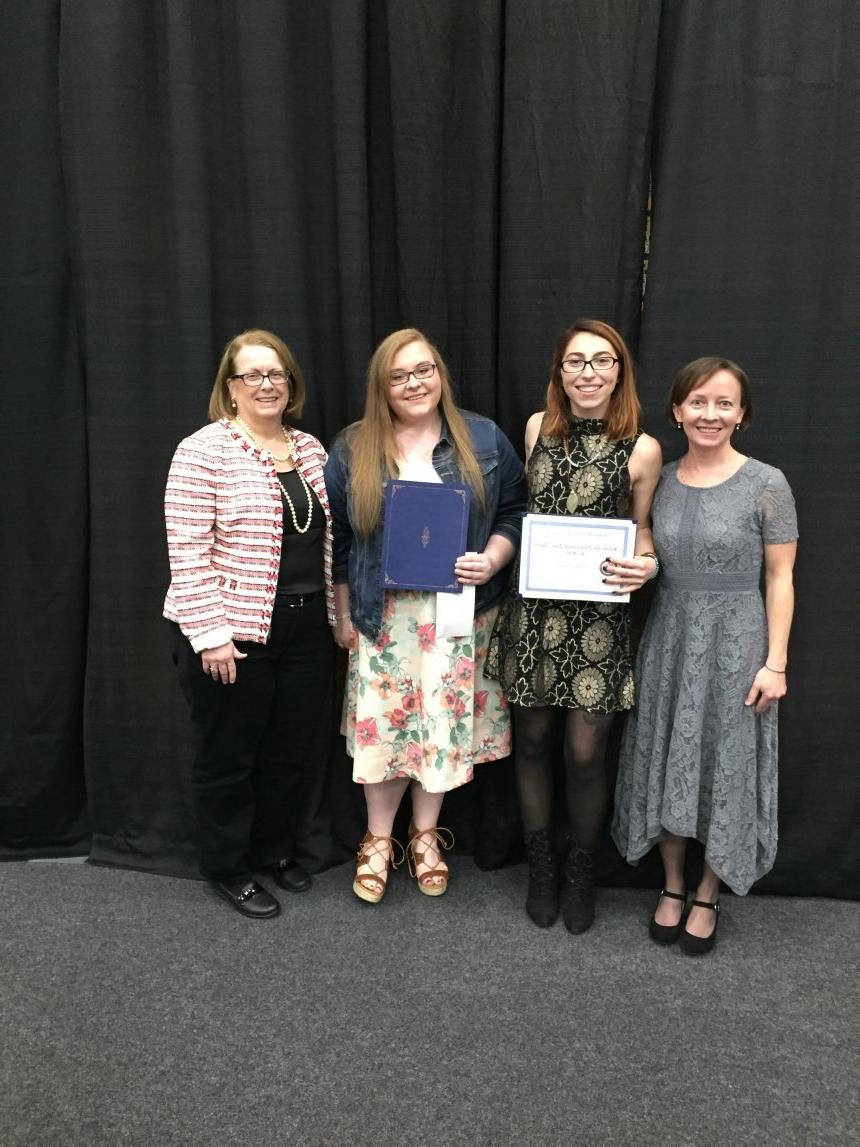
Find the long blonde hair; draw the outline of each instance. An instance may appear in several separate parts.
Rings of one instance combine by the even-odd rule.
[[[440,378],[441,387],[440,408],[448,428],[462,480],[470,485],[480,504],[485,504],[485,486],[465,420],[454,402],[448,370],[437,348],[417,329],[406,328],[392,333],[379,344],[370,361],[368,369],[365,407],[362,419],[346,429],[347,443],[351,452],[352,487],[354,524],[360,535],[369,536],[377,527],[381,517],[384,479],[398,477],[394,430],[389,403],[389,377],[393,360],[400,350],[411,343],[421,341],[428,346]]]

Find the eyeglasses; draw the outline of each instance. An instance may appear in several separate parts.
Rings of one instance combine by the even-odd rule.
[[[416,381],[424,381],[430,379],[434,375],[436,368],[436,363],[420,363],[412,371],[400,370],[395,370],[390,372],[389,377],[389,382],[390,386],[395,387],[406,385],[409,381],[410,377],[414,377]]]
[[[579,374],[583,372],[586,365],[591,365],[594,371],[607,371],[621,360],[605,352],[594,356],[590,359],[572,357],[565,360],[560,364],[563,372],[571,374]]]
[[[237,374],[231,377],[235,379],[241,379],[245,386],[252,388],[259,387],[262,383],[264,378],[268,378],[270,383],[274,386],[283,385],[288,382],[291,376],[289,371],[276,369],[262,373],[256,370],[241,374]]]

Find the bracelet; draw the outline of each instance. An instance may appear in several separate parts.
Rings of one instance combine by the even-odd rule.
[[[348,611],[348,613],[341,615],[335,614],[336,621],[340,621],[349,619],[351,615]]]
[[[776,673],[780,675],[785,675],[787,670],[778,670],[771,668],[765,661],[764,667],[771,672]]]
[[[655,552],[649,551],[635,555],[638,557],[649,557],[654,560],[655,568],[653,573],[648,580],[652,580],[659,574],[660,568],[659,560]]]

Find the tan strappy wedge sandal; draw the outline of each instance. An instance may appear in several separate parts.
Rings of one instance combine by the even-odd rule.
[[[425,895],[435,897],[443,895],[447,891],[449,874],[448,868],[430,868],[419,876],[417,870],[419,865],[427,864],[425,857],[429,851],[435,850],[441,859],[442,850],[449,850],[454,844],[454,836],[447,828],[436,826],[420,830],[416,829],[413,823],[409,826],[409,840],[406,850],[406,857],[410,874],[416,878],[419,891]],[[429,837],[433,838],[429,844],[421,838]],[[420,850],[417,846],[421,844],[426,846]],[[437,878],[441,878],[438,883],[433,883]]]
[[[378,904],[387,892],[389,867],[396,869],[403,861],[405,854],[403,848],[397,840],[390,836],[377,836],[368,831],[363,838],[358,850],[353,890],[356,896],[363,901],[372,904]],[[363,873],[358,872],[362,866],[367,866],[371,871]],[[382,862],[382,866],[377,869],[374,865],[374,860]],[[396,854],[399,849],[400,859],[396,859]]]

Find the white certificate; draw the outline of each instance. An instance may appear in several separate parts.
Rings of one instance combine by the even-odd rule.
[[[576,516],[528,514],[524,517],[520,563],[519,593],[524,597],[615,602],[629,602],[629,593],[615,594],[604,583],[600,566],[607,557],[633,557],[635,545],[636,522],[626,519],[607,519]]]

